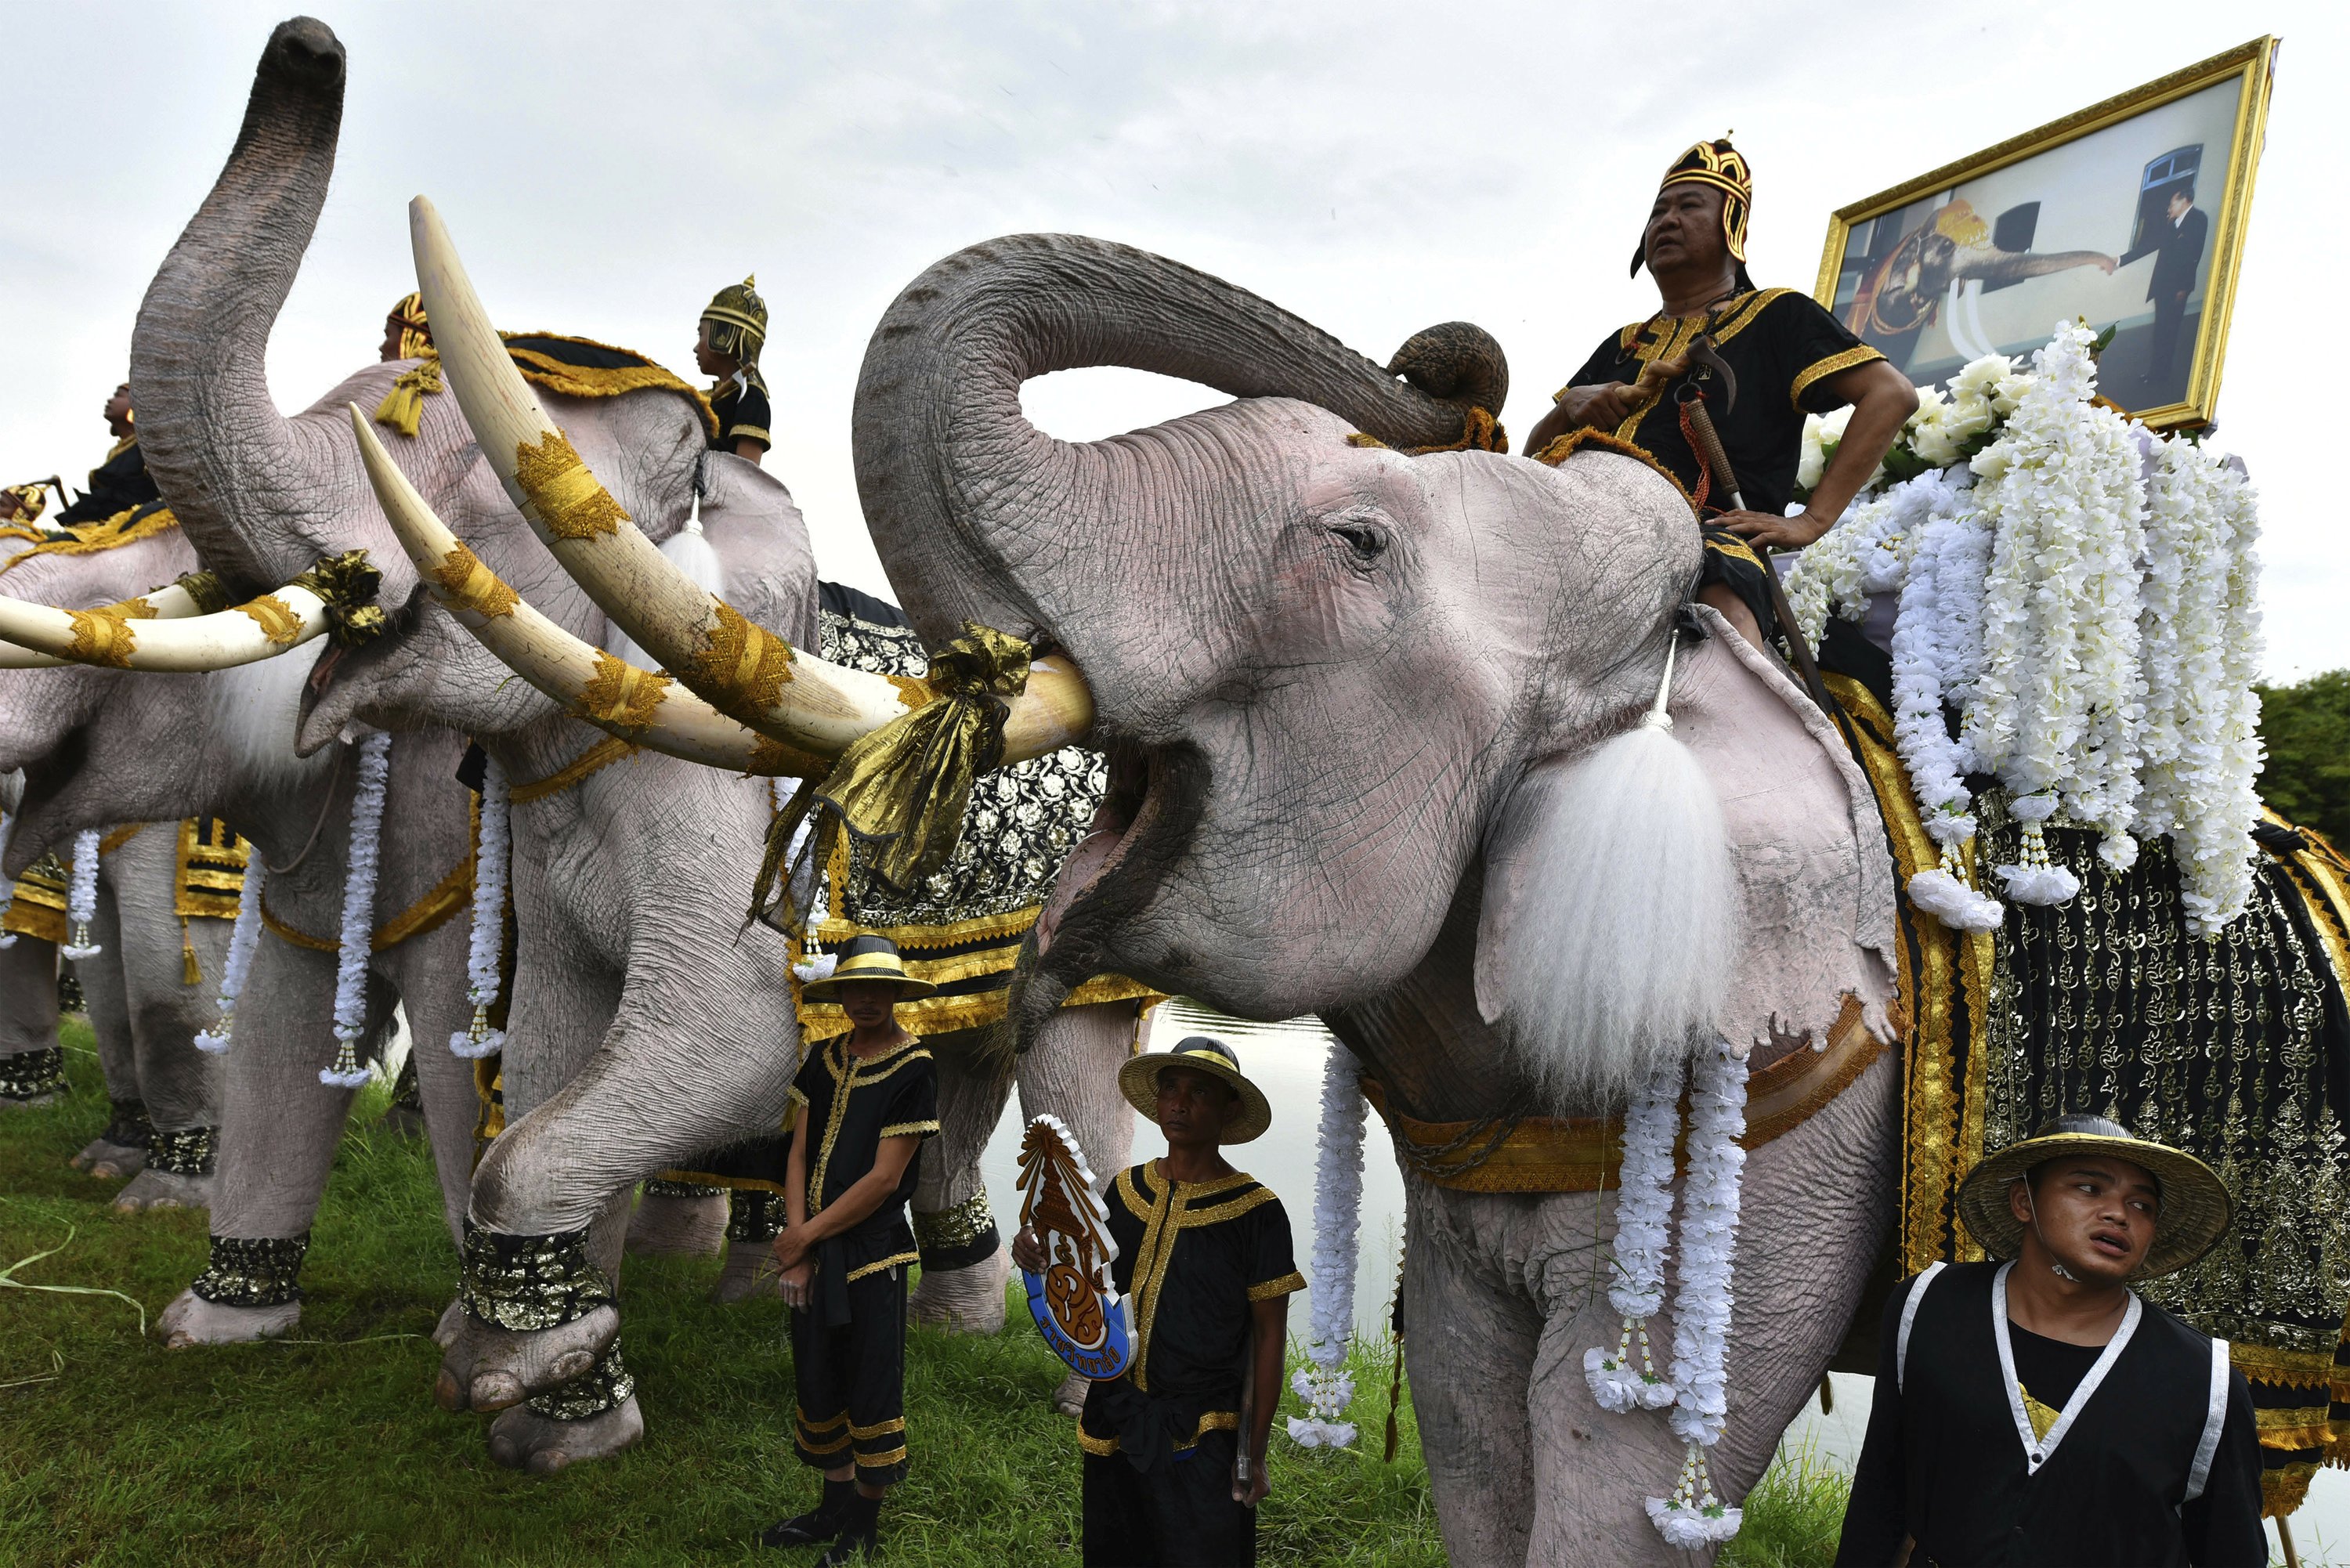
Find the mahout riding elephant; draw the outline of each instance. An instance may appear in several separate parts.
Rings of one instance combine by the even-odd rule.
[[[1421,334],[1398,359],[1442,398],[1403,382],[1255,296],[1152,255],[1083,238],[1001,240],[947,259],[906,289],[872,338],[855,414],[861,493],[893,585],[934,647],[969,620],[1025,639],[1041,657],[1004,695],[1003,761],[1087,734],[1111,755],[1112,791],[1033,934],[1014,1014],[1030,1028],[1076,987],[1108,970],[1263,1020],[1318,1012],[1379,1083],[1390,1116],[1502,1145],[1525,1126],[1605,1112],[1631,1068],[1622,1039],[1680,1040],[1704,1023],[1751,1047],[1755,1073],[1808,1111],[1755,1149],[1730,1360],[1734,1395],[1714,1469],[1732,1497],[1752,1483],[1843,1332],[1881,1239],[1895,1135],[1890,1002],[1894,894],[1871,797],[1838,735],[1786,677],[1705,609],[1669,690],[1673,727],[1711,784],[1744,917],[1736,951],[1716,960],[1690,938],[1703,910],[1656,908],[1638,863],[1597,858],[1586,887],[1562,881],[1575,854],[1577,762],[1650,707],[1700,547],[1679,492],[1641,460],[1594,447],[1553,467],[1468,449],[1506,383],[1498,348],[1471,327]],[[1404,1311],[1421,1428],[1447,1546],[1458,1562],[1667,1561],[1642,1501],[1669,1485],[1680,1447],[1659,1418],[1604,1414],[1583,1383],[1582,1352],[1615,1338],[1602,1262],[1612,1206],[1586,1193],[1492,1194],[1413,1181]],[[557,559],[681,680],[740,618],[650,565],[627,526],[556,544]],[[1207,382],[1241,401],[1098,443],[1061,443],[1027,425],[1018,398],[1026,378],[1091,364],[1122,364]],[[948,684],[891,697],[795,652],[791,680],[746,719],[778,743],[832,752],[880,726],[972,700]],[[1580,898],[1633,933],[1607,948],[1636,961],[1600,967],[1555,934]],[[491,458],[528,419],[502,426],[442,327],[444,356]],[[671,695],[637,732],[684,749],[698,712]],[[454,263],[419,243],[427,301]],[[1708,1017],[1683,1001],[1711,987],[1724,998]]]
[[[618,1450],[641,1433],[642,1418],[617,1351],[614,1288],[627,1196],[639,1179],[686,1165],[702,1149],[775,1134],[797,1057],[788,950],[777,931],[743,920],[775,804],[770,784],[615,746],[504,671],[421,590],[369,493],[345,406],[373,408],[410,366],[369,367],[292,420],[277,414],[262,377],[263,351],[328,190],[342,92],[343,51],[322,25],[301,19],[276,29],[260,64],[244,131],[213,190],[159,272],[141,311],[131,358],[148,462],[207,566],[237,589],[278,580],[321,555],[368,547],[382,566],[392,634],[364,648],[322,654],[303,691],[300,742],[325,746],[354,720],[400,732],[432,724],[472,734],[513,785],[513,901],[518,935],[503,1068],[506,1127],[478,1167],[467,1212],[461,1303],[442,1324],[447,1355],[436,1393],[450,1407],[495,1410],[490,1449],[500,1462],[542,1471]],[[631,514],[672,535],[695,513],[733,597],[805,638],[816,631],[817,591],[804,527],[784,488],[752,464],[707,452],[702,405],[640,360],[634,382],[567,392],[561,375],[538,382],[562,414],[567,444],[611,474]],[[605,618],[548,565],[497,484],[452,399],[426,394],[415,435],[389,435],[392,463],[479,545],[482,581],[551,582],[548,609],[575,640],[601,641]],[[1132,1004],[1071,1008],[1042,1031],[1068,1059],[1100,1063],[1104,1085],[1132,1034]],[[636,675],[605,654],[609,701],[625,711]],[[974,1164],[988,1128],[973,1125],[960,1160]]]
[[[193,1032],[216,1028],[230,921],[191,919],[186,929],[202,980],[186,985],[177,919],[168,925],[168,971],[154,981],[176,1005],[177,1046],[216,1084],[217,1173],[212,1176],[212,1252],[195,1283],[167,1306],[159,1322],[171,1345],[232,1343],[284,1334],[299,1319],[298,1272],[354,1093],[319,1080],[335,1054],[336,943],[348,871],[356,767],[351,747],[338,744],[305,760],[293,751],[298,700],[316,648],[211,673],[141,671],[84,664],[0,670],[0,756],[26,770],[25,797],[10,843],[11,866],[123,814],[160,819],[101,861],[101,890],[133,854],[161,853],[151,875],[166,920],[179,868],[175,844],[183,818],[221,818],[246,840],[266,872],[265,916],[224,1055],[194,1050]],[[399,737],[390,752],[377,897],[378,934],[400,936],[369,955],[365,1038],[380,1046],[401,1006],[417,1042],[443,1039],[463,1022],[470,802],[453,774],[463,742],[447,732]],[[77,607],[120,603],[196,570],[195,552],[175,526],[100,552],[48,554],[19,563],[0,584],[16,598]],[[470,1064],[441,1053],[418,1052],[419,1085],[453,1238],[468,1191],[477,1103]],[[93,975],[109,953],[80,965],[96,1027],[105,1010]],[[172,1110],[149,1094],[159,1128],[170,1129]]]

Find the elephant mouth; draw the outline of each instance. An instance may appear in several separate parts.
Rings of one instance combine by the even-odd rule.
[[[1110,929],[1145,906],[1188,847],[1205,800],[1210,773],[1203,755],[1189,745],[1147,747],[1113,740],[1107,749],[1109,784],[1088,834],[1066,862],[1034,929],[1039,960],[1061,948],[1064,957],[1087,965],[1095,961]]]

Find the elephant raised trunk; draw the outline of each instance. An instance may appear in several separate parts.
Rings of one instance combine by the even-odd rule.
[[[270,329],[292,286],[328,190],[343,102],[346,53],[330,30],[315,19],[298,16],[277,26],[264,52],[238,139],[214,186],[163,263],[142,302],[132,342],[131,379],[138,430],[148,466],[199,552],[239,590],[256,591],[281,584],[318,554],[296,534],[303,520],[325,516],[333,490],[317,472],[330,456],[308,449],[270,399],[264,363]]]
[[[1496,410],[1508,386],[1502,348],[1480,328],[1459,322],[1416,336],[1390,373],[1299,317],[1243,289],[1158,254],[1076,235],[1028,234],[992,240],[938,261],[897,296],[870,339],[858,389],[852,431],[862,507],[886,562],[899,551],[951,566],[892,584],[918,628],[936,639],[968,616],[1013,629],[1055,623],[1051,606],[994,600],[1007,556],[1030,552],[1040,535],[1062,530],[1089,546],[1098,542],[1119,485],[1115,451],[1131,440],[1066,443],[1033,428],[1019,404],[1023,382],[1057,370],[1118,365],[1197,381],[1239,398],[1292,398],[1329,410],[1390,447],[1442,447],[1461,441],[1476,409]],[[940,601],[940,584],[965,585],[954,605]]]

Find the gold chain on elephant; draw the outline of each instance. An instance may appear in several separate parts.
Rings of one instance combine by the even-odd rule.
[[[1421,1146],[1402,1136],[1391,1139],[1400,1160],[1417,1175],[1433,1181],[1441,1177],[1455,1178],[1481,1168],[1507,1144],[1529,1114],[1523,1110],[1471,1124],[1463,1132],[1442,1144]],[[1484,1141],[1473,1153],[1458,1161],[1448,1158],[1481,1138]]]
[[[253,1308],[274,1306],[301,1300],[298,1276],[311,1238],[307,1230],[296,1236],[286,1238],[242,1238],[213,1235],[208,1266],[192,1283],[189,1289],[201,1299],[221,1305]]]

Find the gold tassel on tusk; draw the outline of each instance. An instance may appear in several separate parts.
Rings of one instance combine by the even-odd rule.
[[[182,933],[183,983],[190,988],[203,984],[203,976],[197,956],[192,947],[187,916],[182,915],[181,919]]]

